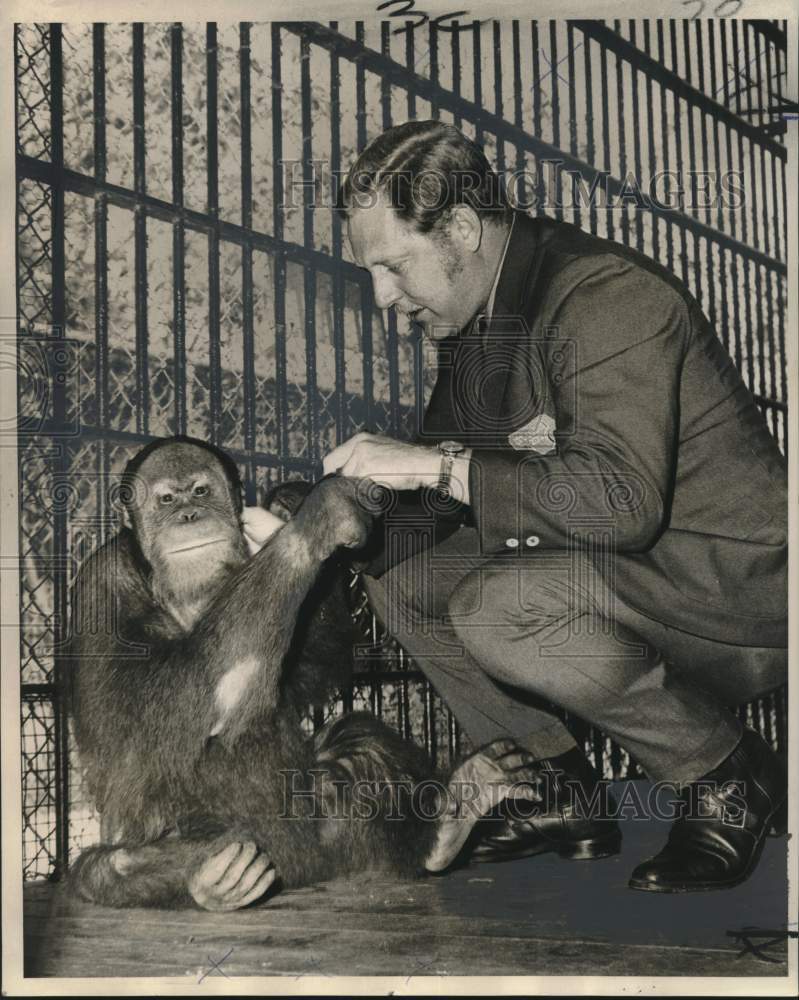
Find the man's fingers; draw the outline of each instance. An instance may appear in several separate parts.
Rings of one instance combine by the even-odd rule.
[[[245,871],[258,855],[258,848],[253,842],[243,844],[239,853],[229,864],[224,874],[214,887],[214,891],[219,895],[225,895],[235,888]]]
[[[253,540],[245,531],[244,536],[250,556],[254,556],[260,551],[263,546],[262,542]]]
[[[336,472],[346,465],[355,446],[361,441],[370,436],[364,432],[360,432],[341,444],[328,453],[323,460],[323,470],[325,475]]]
[[[285,522],[282,518],[263,508],[252,507],[243,509],[241,517],[242,529],[246,536],[251,536],[254,541],[258,541],[262,543],[278,530],[284,526]]]
[[[490,759],[495,760],[515,750],[519,749],[516,743],[511,738],[500,738],[491,743],[480,752]]]
[[[530,769],[535,762],[535,757],[529,752],[516,748],[516,749],[501,757],[496,760],[497,765],[505,772],[513,771],[523,769]]]

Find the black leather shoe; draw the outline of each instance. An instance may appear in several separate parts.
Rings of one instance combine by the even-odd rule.
[[[762,738],[748,728],[733,753],[705,778],[687,785],[680,796],[685,812],[672,826],[666,846],[658,855],[638,866],[632,874],[629,885],[633,889],[658,892],[683,892],[730,888],[743,882],[752,874],[759,860],[768,831],[783,832],[786,817],[787,780],[779,760]]]
[[[470,857],[471,862],[508,861],[548,852],[556,852],[562,857],[574,860],[599,859],[619,854],[621,842],[621,832],[616,822],[609,818],[615,807],[606,782],[600,782],[582,753],[575,749],[554,759],[540,761],[535,765],[541,770],[541,803],[519,799],[503,802],[494,815],[481,821],[475,831],[475,844]]]

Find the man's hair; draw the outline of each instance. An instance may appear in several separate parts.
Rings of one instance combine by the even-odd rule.
[[[456,204],[469,205],[483,218],[498,224],[509,222],[512,212],[499,175],[494,171],[482,150],[453,125],[433,120],[409,122],[389,128],[367,145],[349,171],[339,193],[336,209],[345,217],[354,209],[372,205],[378,193],[383,193],[399,218],[412,224],[418,232],[427,233],[443,224]]]

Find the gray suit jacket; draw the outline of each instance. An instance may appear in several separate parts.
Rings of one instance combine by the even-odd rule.
[[[439,376],[424,419],[421,440],[457,439],[474,448],[470,472],[471,510],[486,555],[503,552],[530,559],[547,550],[567,551],[574,544],[585,546],[622,601],[646,615],[688,632],[739,645],[787,646],[787,483],[785,462],[749,390],[695,300],[672,274],[637,251],[591,236],[570,225],[518,214],[500,279],[491,323],[441,343]]]

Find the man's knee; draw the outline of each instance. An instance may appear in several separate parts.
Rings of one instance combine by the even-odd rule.
[[[503,562],[494,561],[467,573],[454,589],[450,598],[448,610],[453,626],[459,634],[477,626],[482,630],[495,628],[521,630],[526,634],[533,634],[553,628],[584,611],[566,574],[549,573],[527,567],[517,560]]]
[[[414,629],[432,621],[446,613],[448,592],[443,593],[432,571],[429,553],[421,553],[394,566],[378,579],[365,577],[366,591],[373,609],[384,626],[394,635]]]

